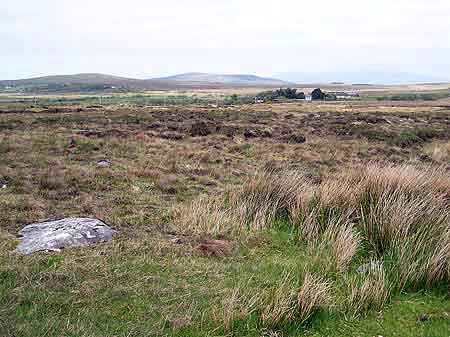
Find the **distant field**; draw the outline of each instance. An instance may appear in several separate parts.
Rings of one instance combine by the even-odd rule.
[[[25,108],[31,106],[41,107],[46,106],[81,105],[110,105],[125,104],[141,106],[148,105],[179,105],[202,104],[228,105],[233,104],[247,104],[252,102],[257,94],[268,89],[263,87],[237,87],[225,89],[202,89],[178,91],[171,90],[161,91],[140,91],[121,93],[102,92],[94,93],[69,93],[59,94],[55,93],[39,94],[0,92],[0,104],[4,106]],[[446,100],[450,99],[450,84],[426,84],[421,85],[386,86],[344,85],[310,85],[306,87],[297,87],[298,91],[309,93],[316,87],[320,87],[327,92],[359,92],[361,100],[368,101],[427,101]]]
[[[78,94],[52,95],[0,95],[0,105],[11,108],[18,107],[23,108],[35,106],[36,107],[77,105],[81,106],[96,105],[105,105],[109,106],[113,105],[126,104],[137,106],[154,105],[158,106],[169,105],[215,104],[232,104],[232,97],[223,93],[199,92],[186,93],[172,92],[153,92],[147,93],[142,93],[112,94],[111,93],[82,95]],[[241,96],[239,101],[248,103],[254,100],[254,97],[246,96]]]
[[[98,95],[40,95],[36,103],[33,96],[0,95],[0,187],[0,229],[0,336],[34,337],[173,336],[321,336],[384,336],[439,337],[448,335],[450,323],[448,232],[450,173],[450,104],[443,101],[382,101],[369,97],[353,102],[294,102],[222,105],[234,94],[250,98],[262,88],[217,91],[153,92],[104,95],[101,103]],[[9,254],[18,243],[16,234],[27,223],[73,216],[100,218],[121,232],[114,242],[93,247],[21,257]],[[376,94],[445,92],[445,87],[418,86],[411,90],[383,87]],[[111,160],[109,168],[96,165],[102,159]],[[188,101],[172,107],[177,99]],[[222,106],[215,107],[218,98]]]
[[[218,98],[224,100],[233,95],[245,97],[253,97],[260,92],[268,90],[268,87],[231,87],[229,88],[212,88],[177,90],[163,90],[141,91],[137,90],[123,93],[119,92],[108,92],[78,93],[74,92],[62,93],[40,93],[0,92],[0,100],[3,102],[31,102],[36,99],[42,102],[49,102],[58,101],[64,103],[73,101],[78,103],[99,100],[101,95],[108,102],[112,104],[123,102],[136,102],[146,100],[156,102],[161,99],[184,99],[186,104],[189,104],[189,99],[208,100],[214,100]],[[319,87],[328,92],[358,92],[365,99],[400,100],[434,100],[450,97],[450,84],[423,84],[390,86],[372,85],[330,85],[312,84],[307,86],[296,85],[297,90],[309,93],[315,88]]]

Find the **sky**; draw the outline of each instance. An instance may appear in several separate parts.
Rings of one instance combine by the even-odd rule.
[[[45,75],[94,72],[141,78],[149,78],[186,72],[239,73],[273,76],[288,73],[397,72],[429,75],[438,78],[450,78],[450,0],[323,0],[319,1],[287,0],[122,0],[2,0],[0,8],[0,79],[14,79]]]

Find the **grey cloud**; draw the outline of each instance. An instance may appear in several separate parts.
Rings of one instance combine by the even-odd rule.
[[[425,71],[450,77],[450,51],[442,46],[450,44],[450,2],[435,0],[431,6],[429,0],[348,0],[344,1],[322,0],[323,11],[312,11],[314,3],[308,0],[216,0],[168,0],[164,2],[153,0],[128,0],[124,2],[105,0],[70,0],[64,1],[36,0],[3,0],[0,16],[1,65],[0,78],[12,78],[49,73],[70,73],[94,71],[132,76],[147,77],[187,71],[235,72],[252,72],[267,75],[293,70],[326,68],[339,71],[382,67],[407,72],[415,72],[417,67]]]

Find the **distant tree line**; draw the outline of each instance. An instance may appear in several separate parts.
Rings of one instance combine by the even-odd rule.
[[[324,100],[326,98],[326,94],[319,88],[312,90],[311,96],[313,100]]]
[[[266,91],[259,93],[256,97],[257,99],[267,101],[272,101],[280,99],[305,99],[306,97],[304,92],[299,92],[294,88],[282,88],[272,91]],[[311,96],[311,100],[337,100],[336,95],[328,93],[323,92],[320,88],[317,88],[312,91]]]
[[[280,89],[273,91],[266,91],[262,92],[257,95],[257,99],[268,100],[274,100],[282,98],[289,99],[305,99],[305,95],[304,92],[297,92],[297,89],[293,88],[280,88]]]

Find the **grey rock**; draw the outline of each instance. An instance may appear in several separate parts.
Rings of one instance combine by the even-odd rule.
[[[97,162],[97,166],[102,167],[107,167],[111,166],[111,161],[107,160],[100,160]]]
[[[375,261],[370,261],[372,262],[366,263],[358,267],[357,272],[358,273],[362,275],[366,275],[379,266],[379,262]]]
[[[14,252],[23,255],[29,254],[40,251],[59,251],[62,249],[67,248],[87,246],[109,241],[118,233],[107,225],[101,220],[85,218],[67,218],[65,219],[31,224],[23,228],[19,233],[21,242]]]
[[[358,273],[364,275],[366,275],[369,271],[370,267],[371,269],[371,264],[369,263],[365,263],[367,264],[364,264],[358,267],[357,272]]]
[[[421,322],[425,322],[429,320],[430,320],[430,319],[429,315],[425,314],[422,314],[420,315],[418,320]]]
[[[256,132],[252,130],[246,129],[244,132],[244,137],[247,138],[254,138],[258,136]]]
[[[6,180],[0,179],[0,187],[1,189],[5,189],[8,188],[8,181]]]
[[[180,238],[177,237],[175,238],[170,239],[170,242],[174,244],[179,245],[184,243],[184,240]]]

